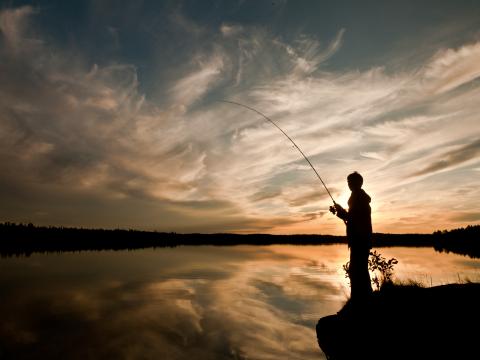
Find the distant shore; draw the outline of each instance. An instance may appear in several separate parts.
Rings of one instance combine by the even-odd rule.
[[[32,224],[19,224],[7,222],[0,224],[0,256],[26,256],[35,253],[98,250],[129,250],[147,248],[207,245],[221,246],[244,245],[272,245],[276,244],[305,245],[346,244],[346,236],[324,235],[300,235],[240,234],[224,233],[208,234],[194,233],[186,234],[149,231],[114,229],[95,229],[36,226]],[[373,247],[405,246],[410,247],[432,247],[439,251],[449,251],[473,257],[480,257],[480,224],[450,231],[438,231],[432,234],[395,234],[373,233]]]

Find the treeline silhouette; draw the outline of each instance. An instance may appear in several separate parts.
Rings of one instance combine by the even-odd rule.
[[[244,235],[228,233],[205,234],[199,233],[181,234],[183,233],[116,229],[93,229],[66,227],[38,226],[31,224],[19,224],[7,222],[0,224],[0,256],[4,257],[20,255],[29,255],[34,253],[99,250],[129,250],[149,248],[203,245],[225,246],[240,245],[302,244],[304,245],[346,243],[345,237],[330,235],[288,235],[248,234]]]
[[[239,234],[225,233],[205,234],[199,233],[181,234],[183,233],[116,229],[93,229],[66,227],[38,226],[28,224],[6,222],[0,224],[0,256],[4,257],[17,256],[28,256],[33,253],[90,251],[95,250],[130,250],[148,248],[205,245],[223,246],[242,245],[262,245],[285,244],[298,245],[347,244],[346,236],[324,235],[303,235]],[[433,234],[393,234],[373,233],[373,247],[403,246],[422,247],[433,247],[438,251],[450,251],[472,256],[480,257],[478,242],[472,240],[479,237],[480,225],[449,231],[438,231]],[[465,242],[466,237],[471,240]],[[462,244],[457,246],[457,241]],[[470,246],[474,251],[469,251]],[[468,236],[464,237],[467,232]]]
[[[447,231],[445,230],[441,231],[439,230],[433,233],[434,239],[434,246],[435,250],[442,252],[442,251],[455,253],[469,256],[475,258],[480,258],[480,225],[470,225],[464,228],[459,228]]]

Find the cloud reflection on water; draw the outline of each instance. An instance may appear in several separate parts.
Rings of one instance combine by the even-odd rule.
[[[4,259],[0,261],[0,296],[2,304],[0,311],[0,358],[24,359],[36,357],[77,359],[98,358],[135,359],[140,358],[200,359],[318,359],[323,356],[316,343],[314,326],[319,317],[339,311],[348,294],[348,287],[341,266],[346,260],[348,253],[344,245],[327,246],[288,246],[182,247],[171,249],[50,255],[35,255],[29,258]],[[457,256],[436,253],[431,249],[408,249],[390,248],[380,252],[399,258],[406,268],[421,269],[420,263],[433,268],[440,263],[443,271],[457,270],[463,265],[463,271],[478,271],[478,263],[462,263]]]

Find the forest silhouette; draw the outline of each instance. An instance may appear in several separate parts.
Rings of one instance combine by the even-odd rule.
[[[0,256],[4,257],[13,256],[27,256],[33,253],[103,250],[132,250],[136,249],[204,245],[224,246],[241,245],[267,245],[280,244],[303,245],[346,244],[348,239],[344,236],[328,235],[283,235],[216,233],[212,234],[198,233],[181,234],[183,233],[116,229],[92,229],[68,227],[55,227],[37,226],[30,224],[6,222],[0,224]],[[477,240],[480,236],[480,225],[472,225],[452,230],[437,231],[431,234],[395,234],[373,233],[373,247],[388,247],[393,246],[416,247],[431,247],[440,252],[452,252],[480,259],[480,244]]]

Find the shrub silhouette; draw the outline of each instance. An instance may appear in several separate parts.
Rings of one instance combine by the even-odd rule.
[[[374,274],[371,281],[376,287],[378,291],[382,285],[392,282],[393,272],[394,265],[398,264],[398,260],[394,258],[388,260],[375,251],[370,252],[369,262],[368,260],[369,271],[373,272]]]
[[[392,281],[394,267],[398,262],[398,260],[394,258],[388,260],[376,251],[374,251],[369,254],[368,266],[369,270],[373,275],[371,279],[372,284],[376,286],[377,292],[385,284],[391,283]],[[345,263],[342,267],[345,272],[345,277],[350,279],[350,262]]]

